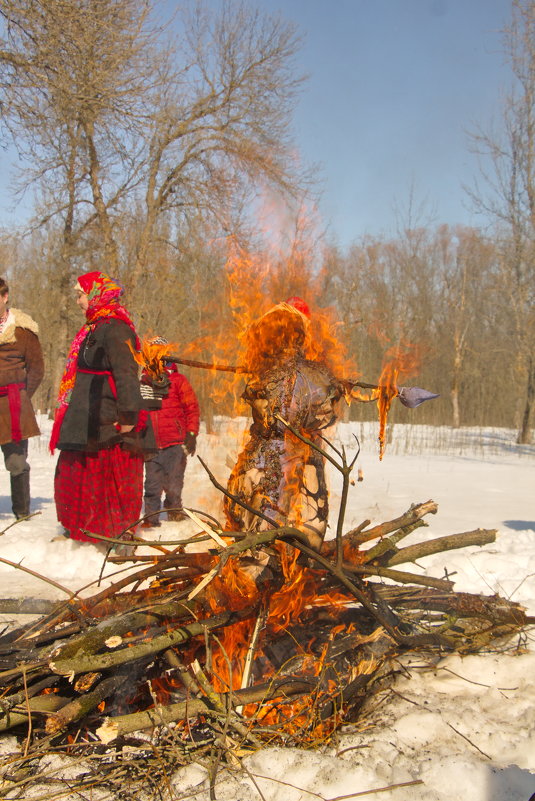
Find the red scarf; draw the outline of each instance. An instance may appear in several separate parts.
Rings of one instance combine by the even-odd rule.
[[[118,319],[124,322],[136,333],[132,321],[125,307],[120,304],[119,299],[123,292],[122,287],[115,281],[107,275],[98,271],[93,271],[79,276],[78,284],[88,296],[89,302],[86,312],[86,322],[77,333],[71,344],[64,371],[60,384],[54,420],[49,449],[53,454],[58,441],[62,423],[68,406],[70,402],[76,378],[78,356],[81,345],[88,334],[102,318]],[[136,349],[140,349],[140,342],[136,334]]]

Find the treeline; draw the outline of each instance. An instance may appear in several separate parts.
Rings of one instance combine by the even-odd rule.
[[[254,252],[255,262],[241,267],[261,289],[263,307],[299,293],[316,309],[331,306],[336,325],[331,334],[344,344],[357,373],[366,381],[378,381],[386,354],[399,351],[414,359],[414,374],[399,383],[416,384],[441,394],[439,399],[410,413],[395,403],[391,419],[442,425],[491,425],[521,428],[526,402],[528,375],[522,353],[524,334],[509,264],[510,242],[470,228],[441,226],[431,229],[410,230],[397,240],[368,239],[345,250],[332,246],[316,246],[315,252],[295,243],[290,255],[272,258],[262,277],[252,274],[262,267],[262,253]],[[232,307],[235,290],[229,281],[228,245],[198,230],[196,240],[191,230],[183,240],[154,253],[154,264],[144,290],[127,293],[126,302],[137,321],[142,335],[162,334],[178,345],[179,354],[208,362],[227,362],[238,357],[237,330]],[[43,409],[54,407],[54,362],[60,332],[60,308],[69,318],[69,339],[83,322],[74,300],[74,276],[67,288],[60,285],[55,258],[62,241],[58,233],[38,231],[28,236],[6,235],[1,239],[2,262],[9,265],[12,303],[30,312],[39,323],[48,369],[37,403]],[[205,415],[234,412],[224,374],[184,368],[199,391]],[[355,420],[375,417],[374,407],[356,403],[350,413]],[[128,263],[118,270],[118,277],[128,286]],[[120,250],[130,250],[126,233]],[[82,271],[90,267],[90,260],[78,268]]]

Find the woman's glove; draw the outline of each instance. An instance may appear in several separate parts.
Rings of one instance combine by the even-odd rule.
[[[184,446],[187,454],[192,456],[195,454],[196,446],[196,441],[197,437],[195,433],[191,432],[187,432],[184,441]]]

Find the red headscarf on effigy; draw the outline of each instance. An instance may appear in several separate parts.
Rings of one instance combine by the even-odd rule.
[[[310,319],[311,317],[311,312],[309,307],[305,300],[298,296],[293,296],[284,301],[287,305],[291,306],[300,312],[306,317]]]
[[[139,349],[140,345],[133,323],[128,312],[119,300],[124,291],[120,284],[106,274],[99,271],[94,271],[82,274],[78,278],[77,289],[81,289],[88,297],[88,307],[85,313],[86,321],[72,341],[59,389],[53,426],[49,448],[53,454],[59,438],[61,426],[72,395],[76,377],[76,368],[78,356],[81,345],[91,328],[102,318],[111,318],[120,320],[128,325],[136,335],[136,348]]]

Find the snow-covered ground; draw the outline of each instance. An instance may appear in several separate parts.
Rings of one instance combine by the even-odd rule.
[[[535,654],[533,631],[519,647],[492,654],[463,657],[453,654],[431,668],[415,657],[410,668],[360,727],[347,727],[332,745],[322,751],[267,748],[244,759],[247,772],[221,775],[215,790],[219,801],[301,801],[366,797],[379,790],[386,801],[528,801],[535,792]],[[391,432],[384,461],[378,462],[375,424],[341,424],[332,441],[354,452],[357,437],[362,449],[355,469],[360,468],[364,479],[352,487],[346,521],[346,530],[368,518],[375,524],[402,514],[412,503],[433,499],[439,505],[438,515],[426,517],[430,527],[414,533],[412,541],[481,528],[498,530],[496,542],[481,549],[472,548],[424,558],[417,567],[425,574],[442,577],[446,568],[457,590],[505,596],[521,603],[535,616],[535,446],[516,446],[514,431],[498,429],[454,429],[396,425]],[[8,474],[0,472],[0,557],[47,576],[67,590],[91,594],[102,567],[102,553],[92,545],[54,539],[59,533],[53,501],[53,476],[55,461],[47,452],[49,422],[42,419],[43,437],[31,441],[33,511],[40,512],[31,520],[12,526]],[[217,434],[200,433],[198,452],[223,484],[236,453],[245,421],[219,420]],[[60,598],[66,595],[58,588],[0,561],[0,598]],[[217,514],[220,500],[198,460],[189,460],[184,497],[185,505]],[[199,766],[189,766],[173,776],[174,798],[209,799],[205,773]],[[334,526],[341,483],[339,474],[330,472],[332,522]],[[168,540],[193,523],[165,523],[159,531]],[[0,742],[0,752],[13,749],[13,737],[5,735]],[[13,616],[3,615],[4,622],[14,622]]]

